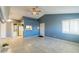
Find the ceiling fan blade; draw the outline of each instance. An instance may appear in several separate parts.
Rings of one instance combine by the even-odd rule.
[[[40,12],[42,12],[41,8],[40,8],[36,6],[37,7],[34,7],[30,9],[27,10],[27,12],[29,12],[33,15],[39,15]]]
[[[42,12],[42,10],[38,10],[37,12]]]

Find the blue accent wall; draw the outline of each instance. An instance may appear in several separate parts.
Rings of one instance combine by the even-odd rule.
[[[79,14],[74,13],[72,14],[51,14],[45,15],[39,19],[40,23],[45,23],[45,35],[49,37],[59,38],[60,39],[72,41],[77,42],[79,42],[79,35],[69,34],[62,33],[62,21],[65,20],[73,20],[71,19],[75,20],[73,19],[79,19]],[[73,26],[73,28],[74,28],[74,27]]]
[[[39,27],[39,21],[36,19],[31,18],[27,17],[23,17],[24,23],[24,37],[25,37],[38,36],[39,34],[39,29],[36,27]],[[26,25],[31,25],[32,26],[32,30],[25,30]]]

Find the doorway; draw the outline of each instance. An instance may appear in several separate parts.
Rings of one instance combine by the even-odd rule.
[[[14,27],[13,36],[16,37],[23,37],[24,25],[22,24],[17,24],[19,23],[15,24],[14,23]]]
[[[45,36],[45,23],[40,23],[40,36]]]
[[[18,33],[19,36],[23,36],[23,31],[24,27],[23,29],[23,24],[19,26]]]

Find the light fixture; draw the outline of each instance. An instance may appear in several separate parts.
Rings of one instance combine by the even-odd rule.
[[[33,15],[37,15],[37,12],[32,12]]]
[[[11,21],[13,20],[10,19],[6,20],[6,22],[13,22]]]
[[[32,7],[32,15],[40,15],[38,14],[42,11],[37,7],[34,7],[33,9]]]
[[[2,19],[1,22],[4,23],[8,22],[12,22],[12,20],[10,19]]]

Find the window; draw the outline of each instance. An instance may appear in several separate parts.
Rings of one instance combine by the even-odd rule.
[[[62,29],[63,33],[69,33],[69,21],[62,21]]]
[[[30,25],[26,25],[26,30],[32,30],[32,26]]]
[[[62,31],[63,33],[74,34],[79,34],[79,20],[77,19],[73,19],[75,20],[66,20],[62,21]]]

